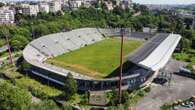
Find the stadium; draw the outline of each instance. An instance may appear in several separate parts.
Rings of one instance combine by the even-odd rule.
[[[64,32],[47,35],[34,40],[27,45],[23,51],[23,56],[26,61],[31,65],[30,72],[34,75],[41,77],[57,84],[63,86],[65,77],[69,74],[72,74],[73,78],[77,80],[79,90],[87,91],[100,90],[107,90],[112,89],[117,87],[119,78],[118,75],[120,71],[119,60],[120,50],[120,29],[113,29],[91,28],[82,28]],[[124,58],[122,80],[122,89],[127,89],[132,90],[138,87],[143,86],[150,83],[157,73],[161,69],[166,65],[179,42],[182,36],[176,34],[160,33],[152,33],[132,32],[127,28],[125,31]]]

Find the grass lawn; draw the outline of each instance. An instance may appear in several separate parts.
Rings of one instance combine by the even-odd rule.
[[[49,97],[57,96],[61,94],[62,92],[62,91],[53,87],[43,84],[36,80],[22,74],[18,72],[14,69],[16,67],[11,66],[7,66],[3,68],[0,68],[0,72],[10,78],[10,79],[14,80],[14,85],[15,85],[21,88],[28,90],[30,88],[34,89],[35,91],[36,89],[37,94],[43,93]]]
[[[57,57],[53,58],[47,60],[48,63],[59,66],[75,71],[88,75],[92,77],[100,78],[105,77],[107,76],[119,66],[120,46],[120,39],[114,38],[109,38],[97,43],[82,48],[74,51],[72,52],[66,53]],[[135,40],[126,40],[125,38],[124,47],[124,55],[127,55],[142,45],[143,42]]]
[[[173,56],[176,60],[181,60],[182,61],[195,63],[195,50],[193,49],[189,49],[185,51],[180,53],[174,53]]]
[[[27,89],[27,91],[30,87],[31,88],[37,92],[35,93],[39,92],[40,93],[38,94],[43,93],[48,96],[51,97],[60,95],[62,92],[62,91],[57,89],[53,87],[51,87],[47,85],[42,84],[39,82],[35,80],[30,78],[31,77],[23,77],[19,79],[14,80],[16,81],[16,85],[21,88]]]

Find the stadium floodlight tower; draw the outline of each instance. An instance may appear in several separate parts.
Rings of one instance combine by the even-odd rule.
[[[118,98],[119,104],[121,103],[122,91],[122,81],[123,67],[123,50],[124,36],[124,32],[125,32],[124,28],[121,28],[120,32],[121,38],[121,43],[120,56],[120,67],[119,80],[119,87],[118,94],[119,100]]]

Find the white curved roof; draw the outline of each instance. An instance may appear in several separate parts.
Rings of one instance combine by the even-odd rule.
[[[138,63],[138,64],[142,66],[150,69],[154,71],[158,70],[164,67],[170,58],[181,38],[181,36],[177,34],[170,34],[159,46],[150,53],[150,55],[145,58],[145,59]]]

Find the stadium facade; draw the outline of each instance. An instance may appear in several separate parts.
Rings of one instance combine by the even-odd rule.
[[[76,29],[71,31],[47,35],[39,38],[31,42],[27,45],[23,51],[23,57],[28,63],[32,65],[30,69],[31,73],[38,76],[63,86],[65,77],[70,73],[71,73],[78,83],[79,90],[85,90],[83,91],[92,90],[100,90],[111,89],[117,87],[119,78],[116,76],[106,78],[98,79],[91,77],[72,71],[62,68],[49,64],[44,62],[49,58],[55,57],[65,53],[73,51],[80,48],[103,40],[107,36],[116,36],[116,37],[120,35],[120,29],[108,29],[86,28],[82,28],[80,29]],[[126,29],[125,37],[132,39],[146,40],[145,44],[139,48],[128,57],[128,61],[123,64],[124,68],[123,72],[122,83],[123,89],[128,89],[132,90],[133,89],[144,85],[151,81],[152,77],[162,68],[164,67],[170,58],[181,38],[181,36],[176,34],[159,33],[155,34],[146,33],[130,32],[130,29]]]

